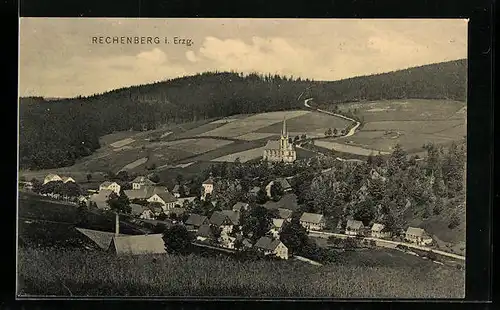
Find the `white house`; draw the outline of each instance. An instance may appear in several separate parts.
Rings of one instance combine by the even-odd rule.
[[[44,184],[51,182],[62,181],[62,179],[59,175],[55,174],[48,174],[44,179],[43,185]]]
[[[118,183],[114,182],[106,181],[102,183],[101,183],[99,187],[99,191],[108,190],[112,191],[119,195],[120,193],[121,186]]]
[[[214,238],[211,227],[209,224],[204,224],[198,228],[196,235],[196,240],[201,241],[205,241],[210,240]]]
[[[419,245],[428,245],[432,243],[433,241],[432,237],[431,237],[426,233],[424,229],[421,228],[409,227],[405,233],[405,241],[415,243]]]
[[[147,178],[148,177],[142,176],[137,176],[132,182],[132,189],[134,190],[138,190],[144,187],[145,186],[153,186],[156,184]]]
[[[345,233],[347,235],[354,235],[354,236],[358,235],[362,235],[363,233],[364,226],[362,222],[361,221],[353,220],[352,221],[351,219],[347,221]]]
[[[264,255],[273,255],[279,258],[284,259],[288,259],[288,249],[279,239],[267,237],[261,237],[257,242],[255,245],[255,249],[256,248],[264,253]]]
[[[233,218],[233,219],[222,211],[215,211],[217,212],[213,212],[212,216],[210,218],[210,224],[220,228],[222,233],[228,234],[232,232],[233,228],[234,225],[238,225],[239,223],[239,217],[237,220]],[[228,210],[224,210],[227,211],[233,212],[235,211]]]
[[[172,209],[175,208],[176,203],[178,198],[174,197],[171,193],[164,191],[166,192],[162,192],[156,193],[146,200],[149,202],[156,202],[161,204],[164,211],[167,211]]]
[[[214,187],[214,182],[211,176],[209,178],[202,183],[203,191],[201,198],[201,200],[204,200],[208,194],[212,194]]]
[[[374,238],[387,238],[391,236],[391,232],[386,229],[385,225],[377,223],[375,223],[372,225],[371,232],[371,236]]]
[[[310,213],[304,212],[299,220],[301,225],[308,230],[320,230],[324,229],[325,225],[326,225],[325,220],[323,215],[321,214]]]
[[[226,248],[230,249],[234,249],[235,248],[235,244],[236,238],[228,235],[226,234],[221,234],[219,241],[220,246]]]

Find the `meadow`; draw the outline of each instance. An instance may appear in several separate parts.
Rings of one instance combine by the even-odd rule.
[[[464,293],[464,272],[453,268],[436,265],[407,266],[403,267],[367,266],[357,266],[338,264],[315,266],[294,260],[284,261],[237,261],[230,257],[201,257],[196,255],[182,256],[159,255],[125,256],[111,256],[97,251],[93,252],[75,249],[59,250],[48,248],[20,248],[18,259],[18,296],[42,295],[69,296],[215,296],[270,297],[324,297],[349,298],[462,298]]]
[[[401,144],[404,148],[412,153],[417,153],[423,150],[422,145],[431,142],[445,146],[466,136],[466,103],[448,100],[430,100],[410,99],[408,100],[389,100],[370,102],[344,104],[338,105],[340,113],[354,112],[357,116],[363,118],[363,125],[354,136],[335,139],[339,143],[347,143],[364,148],[390,152],[397,143]]]

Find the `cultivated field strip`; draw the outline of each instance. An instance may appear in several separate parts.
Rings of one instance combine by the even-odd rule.
[[[379,153],[379,150],[372,149],[368,149],[356,146],[343,144],[335,142],[329,141],[319,140],[315,140],[315,145],[331,150],[345,153],[349,153],[363,156],[376,155]],[[380,152],[383,156],[383,154],[387,154],[387,152]]]
[[[263,113],[251,116],[243,119],[239,119],[207,132],[200,134],[200,136],[212,136],[237,137],[249,133],[257,131],[258,129],[266,127],[273,124],[282,122],[284,118],[290,119],[310,113],[310,111],[298,110],[296,111],[284,111]]]
[[[258,147],[260,148],[256,148],[240,152],[230,154],[220,157],[211,160],[211,161],[218,162],[235,162],[238,157],[241,163],[242,162],[246,162],[260,157],[263,155],[264,147]]]

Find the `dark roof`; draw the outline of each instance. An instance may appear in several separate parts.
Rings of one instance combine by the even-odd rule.
[[[165,187],[161,186],[157,186],[145,185],[143,188],[134,190],[134,189],[130,190],[126,190],[124,191],[128,198],[131,199],[148,199],[154,195],[155,194],[163,193],[167,192],[168,194],[168,189]]]
[[[299,221],[304,222],[318,224],[324,220],[323,216],[322,214],[310,213],[304,212],[301,217]]]
[[[227,210],[220,211],[229,218],[233,225],[239,225],[240,218],[241,214],[239,211]]]
[[[291,186],[287,179],[283,178],[278,178],[275,180],[270,182],[268,185],[269,186],[276,182],[278,182],[281,186],[283,190],[287,190],[291,189]]]
[[[93,230],[81,228],[76,228],[77,232],[78,231],[90,239],[95,243],[102,249],[107,251],[115,234],[114,232],[108,232]]]
[[[213,178],[211,177],[210,177],[201,184],[214,184]]]
[[[240,210],[245,209],[249,207],[249,204],[247,203],[242,202],[238,202],[234,205],[233,206],[232,210],[235,211],[242,211]]]
[[[174,208],[170,210],[168,210],[169,212],[177,215],[181,215],[185,213],[186,211],[186,209],[184,208],[176,208],[178,207]]]
[[[374,223],[371,229],[374,232],[383,232],[385,227],[385,225],[377,223]]]
[[[131,203],[130,205],[131,209],[131,213],[134,215],[139,215],[143,213],[144,211],[148,209],[147,207],[137,204]]]
[[[272,251],[276,249],[276,247],[282,242],[278,239],[272,239],[268,237],[261,237],[257,242],[255,245],[255,247],[266,250],[268,250]]]
[[[210,226],[211,225],[205,224],[201,226],[200,226],[196,234],[196,235],[201,237],[212,238],[213,236],[212,230]]]
[[[289,219],[292,215],[293,211],[288,209],[278,208],[279,217],[282,219]]]
[[[169,203],[177,201],[177,198],[174,196],[169,192],[159,192],[161,193],[156,193],[165,203]]]
[[[363,223],[361,221],[355,220],[351,220],[351,219],[347,221],[346,228],[353,229],[359,229],[363,227]]]
[[[280,200],[276,202],[271,200],[266,202],[264,205],[265,208],[270,210],[282,208],[284,209],[288,209],[294,211],[298,209],[298,207],[297,198],[295,194],[291,193],[287,194],[285,194]]]
[[[187,225],[200,226],[208,220],[209,219],[205,216],[200,215],[196,214],[191,214],[185,223]]]
[[[227,223],[227,224],[231,224],[232,222],[230,218],[227,215],[220,211],[215,211],[210,218],[210,223],[217,226],[220,226]]]
[[[407,228],[406,234],[417,236],[424,236],[425,234],[425,233],[424,229],[420,228],[410,227]]]

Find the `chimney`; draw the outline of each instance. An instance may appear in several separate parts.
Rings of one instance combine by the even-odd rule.
[[[115,214],[115,236],[118,236],[119,234],[119,215],[117,211]]]

